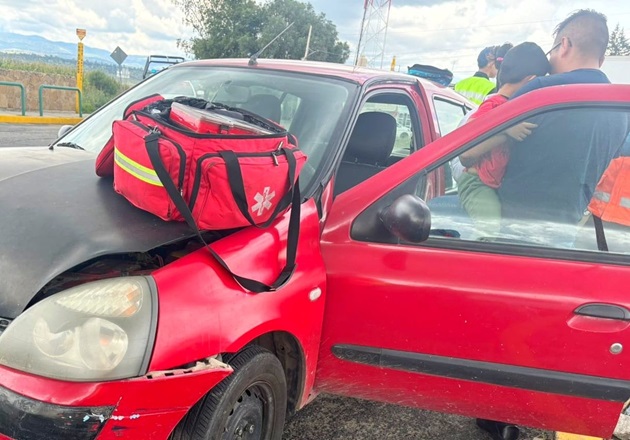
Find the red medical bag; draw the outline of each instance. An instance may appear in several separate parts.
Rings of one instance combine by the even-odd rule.
[[[247,111],[211,104],[196,98],[177,98],[173,100],[156,100],[140,109],[133,110],[124,119],[113,123],[114,188],[135,206],[168,221],[185,221],[197,231],[231,229],[246,226],[267,227],[291,206],[291,214],[287,252],[287,267],[283,272],[284,280],[278,280],[271,286],[233,274],[240,284],[252,291],[270,290],[285,282],[293,271],[299,221],[300,201],[298,176],[306,160],[305,154],[299,150],[293,137],[281,126]],[[202,133],[185,128],[171,119],[174,109],[180,114],[197,117],[188,123],[199,126]],[[239,114],[242,120],[228,116],[231,112]],[[222,132],[221,124],[228,127],[227,134]],[[217,255],[213,254],[225,268],[229,270]]]

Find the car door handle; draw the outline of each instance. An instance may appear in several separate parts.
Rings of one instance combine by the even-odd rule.
[[[625,321],[630,321],[630,312],[627,308],[617,305],[598,303],[592,303],[588,304],[585,304],[575,309],[574,314],[589,317],[614,320]]]
[[[595,303],[588,303],[577,307],[567,321],[567,325],[572,329],[591,333],[618,333],[627,330],[630,326],[630,311],[625,307],[613,304]]]

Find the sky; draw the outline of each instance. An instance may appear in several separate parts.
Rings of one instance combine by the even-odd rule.
[[[383,67],[388,68],[393,56],[397,56],[397,66],[402,70],[415,63],[428,64],[452,70],[457,78],[475,71],[477,54],[483,47],[500,44],[507,41],[517,44],[524,41],[535,41],[546,51],[551,47],[553,27],[573,11],[580,8],[591,8],[608,15],[610,30],[618,23],[630,32],[630,3],[613,0],[392,0]],[[183,23],[183,13],[173,4],[173,0],[0,0],[0,31],[24,34],[36,34],[55,41],[76,42],[75,28],[87,28],[86,45],[112,51],[118,44],[127,54],[142,55],[152,54],[182,55],[176,44],[176,40],[189,38],[193,32]],[[354,52],[358,45],[364,0],[310,0],[316,11],[322,12],[337,25],[340,39],[347,41]],[[349,61],[354,61],[355,51]]]

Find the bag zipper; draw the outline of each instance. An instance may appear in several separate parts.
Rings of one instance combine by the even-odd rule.
[[[195,177],[189,205],[190,210],[192,211],[196,202],[201,182],[201,175],[204,161],[211,158],[220,157],[220,153],[207,153],[199,158],[197,161],[197,168],[195,173]],[[281,147],[282,149],[283,142],[281,142],[275,151],[262,153],[235,153],[237,157],[267,157],[271,156],[275,166],[279,166],[277,156],[282,153]]]
[[[123,118],[124,118],[128,117],[127,113],[130,108],[135,105],[143,101],[153,98],[157,96],[161,96],[160,94],[156,93],[134,101],[127,105],[125,108],[123,112]]]
[[[157,121],[154,116],[142,111],[137,110],[133,112],[148,118],[173,130],[190,137],[202,139],[252,139],[261,138],[265,139],[283,137],[290,135],[287,130],[277,132],[279,133],[265,134],[239,135],[219,134],[203,134],[183,129],[165,121]]]

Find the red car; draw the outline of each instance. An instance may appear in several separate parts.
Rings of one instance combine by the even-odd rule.
[[[555,430],[609,437],[630,394],[630,300],[629,233],[623,225],[603,224],[610,250],[599,252],[588,214],[575,221],[575,212],[583,214],[611,150],[617,155],[628,130],[629,86],[566,86],[531,92],[454,131],[471,104],[450,90],[408,75],[317,63],[261,60],[253,67],[245,60],[217,60],[177,64],[151,77],[95,113],[48,148],[3,148],[0,156],[0,437],[23,439],[280,439],[285,419],[322,391]],[[253,111],[287,126],[309,158],[301,177],[303,202],[296,272],[288,283],[277,291],[255,295],[241,288],[201,247],[185,223],[167,223],[134,207],[112,190],[112,181],[94,175],[94,158],[111,134],[111,125],[128,103],[156,92],[169,98],[184,80],[196,83],[196,96]],[[556,150],[577,152],[559,161],[546,156],[534,169],[541,176],[512,203],[527,209],[524,216],[502,219],[502,229],[492,231],[465,215],[449,163],[459,154],[525,120],[536,121],[538,140],[552,156]],[[207,233],[213,247],[238,274],[272,282],[283,263],[288,218],[286,214],[270,228]],[[524,204],[535,195],[545,207],[556,197],[558,215]],[[504,182],[523,169],[513,155]],[[589,154],[578,154],[587,142]],[[571,189],[580,197],[564,196]],[[411,136],[397,136],[402,128]]]

